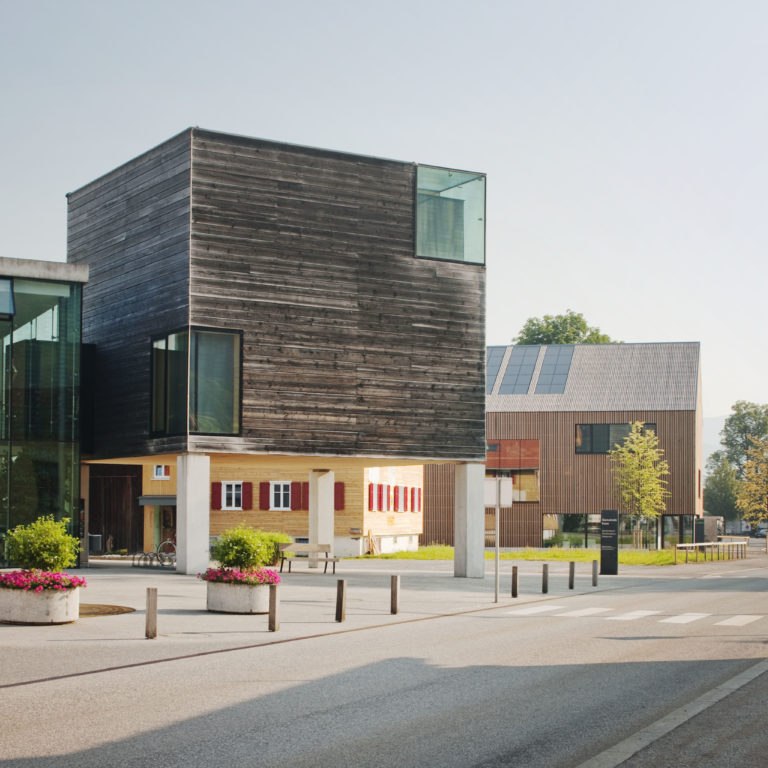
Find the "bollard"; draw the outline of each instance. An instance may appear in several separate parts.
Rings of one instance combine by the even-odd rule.
[[[548,593],[548,564],[543,564],[542,575],[542,593]]]
[[[338,622],[343,622],[345,618],[346,588],[346,580],[338,580],[337,585],[337,592],[336,609],[335,620]]]
[[[574,589],[575,575],[575,561],[569,561],[569,576],[568,585],[569,589]]]
[[[598,585],[598,561],[593,559],[592,564],[592,586],[595,587]]]
[[[512,566],[512,573],[511,598],[518,598],[518,566]]]
[[[278,584],[269,584],[269,611],[268,630],[271,632],[275,632],[279,630],[279,609]]]
[[[157,588],[148,587],[146,591],[146,622],[145,633],[146,639],[153,639],[157,637]]]
[[[399,595],[400,579],[399,575],[391,575],[391,614],[397,614],[399,611]]]

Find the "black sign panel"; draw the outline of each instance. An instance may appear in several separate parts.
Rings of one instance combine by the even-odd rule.
[[[617,575],[618,571],[618,531],[619,517],[618,510],[603,510],[601,514],[601,568],[600,573],[604,575]]]
[[[702,542],[706,541],[705,524],[704,519],[700,518],[696,518],[694,521],[694,542]]]

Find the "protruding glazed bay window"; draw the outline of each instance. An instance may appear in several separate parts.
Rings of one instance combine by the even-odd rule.
[[[189,433],[224,435],[235,435],[240,433],[241,333],[203,329],[191,329],[170,334],[152,342],[152,433],[159,435],[175,435]]]
[[[416,230],[416,253],[418,257],[485,264],[485,194],[486,178],[484,174],[473,173],[426,166],[417,166]]]

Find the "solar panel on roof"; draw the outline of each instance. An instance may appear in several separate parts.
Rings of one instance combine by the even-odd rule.
[[[507,347],[487,347],[486,373],[486,394],[491,394]]]
[[[535,394],[564,394],[574,350],[573,345],[553,345],[547,347],[545,355],[539,375],[536,387]]]
[[[517,346],[513,348],[499,389],[499,394],[527,394],[539,354],[540,345],[533,346]]]

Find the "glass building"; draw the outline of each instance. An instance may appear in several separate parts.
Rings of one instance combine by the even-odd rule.
[[[79,509],[79,424],[81,305],[82,284],[88,271],[73,265],[0,258],[0,462],[0,533],[45,515],[77,521]]]

